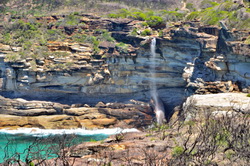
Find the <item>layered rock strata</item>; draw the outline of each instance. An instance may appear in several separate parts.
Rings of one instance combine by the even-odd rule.
[[[109,42],[100,43],[99,47],[100,51],[94,55],[93,49],[90,45],[70,42],[48,42],[48,50],[65,52],[69,55],[65,57],[59,57],[51,56],[44,58],[37,58],[34,64],[33,58],[28,58],[16,61],[10,61],[6,59],[6,53],[13,51],[17,51],[21,48],[10,49],[9,46],[1,45],[0,68],[0,84],[1,94],[7,97],[23,97],[27,99],[32,99],[49,100],[67,104],[78,103],[88,103],[95,104],[99,101],[110,102],[126,102],[133,99],[148,101],[150,97],[149,92],[150,83],[155,79],[159,94],[169,107],[168,113],[177,105],[181,104],[187,95],[195,93],[203,94],[209,93],[242,91],[249,92],[250,80],[249,74],[250,68],[250,45],[243,42],[250,32],[238,31],[232,31],[217,27],[204,26],[197,22],[187,22],[176,24],[172,27],[163,29],[163,37],[152,36],[144,37],[140,36],[141,31],[137,31],[138,35],[131,35],[130,31],[138,26],[140,22],[126,19],[103,19],[99,17],[91,15],[82,15],[82,21],[86,27],[91,32],[100,27],[109,31],[117,42],[123,42],[129,45],[126,53],[119,52],[119,48]],[[35,18],[39,21],[47,21],[51,26],[47,28],[56,29],[56,28],[63,29],[68,36],[76,31],[78,27],[56,27],[56,21],[65,16],[53,16],[50,18]],[[156,74],[154,78],[150,72],[152,69],[152,63],[149,45],[152,37],[157,38]]]
[[[183,106],[183,114],[186,120],[199,120],[210,117],[211,116],[217,118],[225,118],[235,116],[236,118],[239,114],[242,115],[242,114],[248,116],[250,113],[250,97],[247,97],[247,95],[243,93],[221,93],[219,94],[214,94],[198,95],[194,95],[188,98],[187,99]]]
[[[85,128],[89,129],[100,128],[110,128],[114,127],[131,128],[139,128],[144,127],[152,123],[152,116],[153,112],[148,104],[135,102],[134,104],[109,103],[105,104],[100,102],[94,107],[91,107],[87,105],[79,104],[75,104],[70,106],[52,102],[40,101],[29,101],[22,99],[10,99],[0,96],[0,129],[3,128],[14,129],[22,127],[29,128],[58,129],[62,129]]]

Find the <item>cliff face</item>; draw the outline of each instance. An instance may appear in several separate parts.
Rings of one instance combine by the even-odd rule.
[[[218,81],[223,82],[227,82],[228,86],[228,91],[234,91],[232,90],[240,91],[244,90],[245,91],[249,90],[250,81],[249,78],[249,74],[250,68],[249,63],[250,59],[249,54],[250,56],[250,45],[242,42],[244,40],[244,36],[249,36],[249,32],[240,32],[236,31],[232,32],[221,29],[218,38],[216,46],[216,51],[213,55],[211,53],[209,57],[207,53],[205,53],[198,59],[197,59],[192,78],[193,82],[202,82],[196,79],[202,78],[203,81],[210,82],[216,82]]]
[[[103,19],[85,14],[82,19],[85,24],[85,28],[91,30],[101,27],[108,30],[116,40],[130,45],[125,55],[117,51],[117,47],[113,44],[108,42],[104,42],[99,45],[100,51],[97,57],[92,56],[93,52],[92,48],[88,45],[65,42],[50,42],[47,47],[52,51],[64,51],[70,54],[66,57],[58,57],[50,56],[46,58],[37,59],[35,64],[31,63],[32,59],[28,58],[9,63],[5,60],[5,52],[11,51],[9,47],[5,45],[1,45],[0,70],[0,85],[1,93],[11,97],[25,96],[31,98],[47,99],[69,103],[83,102],[90,103],[95,103],[98,101],[127,101],[132,98],[147,101],[149,98],[149,83],[155,79],[160,95],[166,103],[170,105],[170,109],[181,103],[185,96],[185,88],[189,93],[212,93],[222,91],[229,92],[249,89],[250,83],[250,44],[244,44],[243,40],[249,35],[249,32],[230,31],[215,27],[202,26],[197,22],[186,22],[168,29],[165,28],[163,37],[157,37],[156,78],[153,78],[150,73],[152,69],[152,62],[149,44],[152,37],[130,36],[129,32],[137,25],[138,21],[123,19],[114,20],[110,19]],[[72,33],[77,30],[77,27],[58,27],[65,29],[65,32]],[[56,18],[55,16],[49,18],[42,18],[50,21]],[[61,66],[61,69],[50,67],[54,65]],[[221,86],[225,86],[224,90]]]

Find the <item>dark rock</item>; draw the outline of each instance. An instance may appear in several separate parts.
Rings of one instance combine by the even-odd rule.
[[[74,33],[74,31],[78,28],[75,26],[65,26],[64,29],[66,33],[66,34],[70,35]]]
[[[204,32],[211,35],[218,36],[219,34],[219,28],[218,27],[206,26],[202,26],[198,28],[199,33],[200,32]]]

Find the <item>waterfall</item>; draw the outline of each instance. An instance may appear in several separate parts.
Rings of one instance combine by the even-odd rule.
[[[155,101],[155,105],[158,105],[157,94],[156,78],[155,80],[156,76],[156,69],[155,71],[156,65],[156,40],[154,37],[151,42],[150,48],[152,57],[151,59],[152,63],[152,69],[150,71],[152,76],[152,80],[150,86],[151,92],[151,96],[154,100]]]
[[[150,71],[152,78],[152,82],[151,80],[150,85],[151,99],[152,97],[151,101],[154,106],[154,111],[156,115],[157,122],[158,124],[162,124],[165,120],[165,114],[164,105],[160,98],[159,97],[157,92],[156,77],[156,69],[155,71],[156,65],[156,40],[157,39],[153,38],[150,46],[152,58],[151,59],[152,65],[152,69]]]

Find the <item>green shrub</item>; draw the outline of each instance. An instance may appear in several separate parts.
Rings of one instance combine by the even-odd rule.
[[[65,21],[66,19],[65,24],[66,25],[71,25],[69,26],[76,25],[79,23],[79,18],[78,20],[77,16],[73,15],[68,15],[67,17],[66,15]]]
[[[15,21],[11,24],[9,24],[6,28],[5,26],[5,30],[10,31],[14,31],[21,30],[26,31],[28,30],[35,31],[42,25],[39,23],[33,23],[27,22],[27,23],[22,20],[17,20],[19,21],[13,20]]]
[[[139,12],[136,12],[132,13],[132,18],[143,21],[147,19],[147,15],[145,13]]]
[[[149,137],[153,135],[150,133],[149,133],[145,135],[145,137]]]
[[[25,50],[30,49],[33,44],[31,41],[25,41],[23,44],[23,49]]]
[[[107,15],[109,18],[119,18],[119,15],[117,14],[111,13]]]
[[[73,15],[79,15],[79,12],[73,12]]]
[[[161,29],[158,33],[158,36],[162,38],[164,37],[164,34],[162,30]]]
[[[225,155],[227,159],[231,159],[235,154],[236,153],[232,150],[229,150],[225,152]]]
[[[247,29],[248,31],[250,27],[250,18],[242,21],[241,19],[237,24],[234,25],[235,28],[245,30]]]
[[[99,47],[94,45],[93,48],[93,52],[94,54],[98,54],[100,50]]]
[[[27,26],[29,30],[36,31],[37,29],[38,28],[34,25],[36,24],[26,23]]]
[[[29,166],[34,166],[36,165],[32,162],[29,162]]]
[[[184,153],[184,148],[180,146],[176,146],[173,148],[172,155],[175,157],[177,157]]]
[[[102,34],[108,31],[104,29],[95,29],[94,33],[97,34]]]
[[[47,39],[48,40],[52,41],[63,40],[65,38],[66,38],[62,31],[58,29],[54,29],[56,30],[46,30],[48,31],[44,33],[47,33],[45,35]]]
[[[214,6],[218,6],[220,4],[216,2],[211,1],[209,2],[214,8]]]
[[[93,40],[93,45],[95,46],[99,46],[99,43],[101,43],[97,40]]]
[[[6,61],[11,62],[15,62],[20,59],[20,55],[17,53],[10,53],[12,54],[7,54],[5,58]]]
[[[147,27],[148,25],[148,23],[146,22],[142,22],[142,26]]]
[[[21,20],[15,20],[12,24],[8,24],[5,28],[2,33],[3,34],[1,40],[4,43],[13,46],[18,46],[23,47],[24,50],[29,50],[34,44],[45,45],[47,42],[47,36],[51,36],[47,34],[47,30],[41,23],[37,23],[32,20],[32,22],[27,22],[27,23]]]
[[[131,15],[130,11],[129,11],[126,9],[120,9],[119,14],[121,18],[126,18]]]
[[[91,138],[89,142],[97,142],[97,140],[96,140],[92,138]]]
[[[149,10],[145,12],[136,10],[136,11],[131,12],[126,9],[121,9],[118,13],[114,14],[115,13],[108,14],[108,17],[115,18],[130,18],[142,21],[146,21],[147,22],[143,23],[143,26],[150,26],[152,27],[157,26],[162,24],[166,21],[178,21],[182,19],[183,19],[186,14],[185,13],[181,13],[176,11],[172,11],[162,10],[156,12],[152,10]]]
[[[145,29],[145,30],[141,32],[142,37],[143,36],[147,36],[152,34],[150,29]]]
[[[186,6],[187,9],[190,9],[194,7],[193,3],[187,3]]]
[[[130,16],[131,16],[131,12],[126,9],[122,8],[124,9],[120,9],[117,14],[112,13],[107,15],[108,17],[113,18],[126,18]]]
[[[247,97],[250,97],[250,94],[247,94]]]
[[[139,30],[136,28],[134,28],[130,33],[130,35],[134,36],[138,35],[137,31]]]
[[[227,147],[228,145],[228,140],[227,139],[232,137],[230,135],[231,133],[225,129],[221,129],[221,132],[217,133],[216,137],[215,138],[217,145],[222,146],[223,146]]]
[[[128,45],[122,42],[121,42],[117,44],[116,43],[117,50],[121,53],[128,53]]]
[[[186,18],[186,20],[193,20],[199,18],[200,14],[200,12],[198,11],[193,11],[195,12],[191,12]]]
[[[10,42],[11,38],[11,37],[10,33],[7,33],[3,34],[3,42],[7,44]]]
[[[189,126],[194,126],[195,125],[195,121],[191,120],[187,121],[183,124]]]
[[[154,16],[155,14],[153,10],[148,10],[146,13],[147,17]]]
[[[170,11],[162,10],[161,9],[160,14],[164,21],[179,21],[181,20],[185,17],[186,13],[182,13],[177,11]]]
[[[97,38],[98,37],[93,36],[87,36],[85,40],[85,42],[90,43],[96,46],[100,45],[99,44],[99,42]]]
[[[150,16],[146,21],[149,26],[152,27],[153,27],[163,24],[163,18],[159,16]]]
[[[85,35],[81,35],[83,34],[75,33],[77,34],[73,34],[71,38],[72,40],[77,42],[80,43],[84,43],[86,39],[87,36]]]
[[[157,139],[153,137],[154,138],[150,138],[150,141],[155,141]]]
[[[238,23],[239,19],[237,17],[237,12],[235,11],[230,12],[228,13],[228,17],[229,21],[237,21]]]
[[[206,24],[213,25],[219,25],[219,21],[226,18],[227,17],[229,13],[228,11],[224,11],[218,10],[212,7],[208,8],[204,10],[200,13],[201,20]]]
[[[102,36],[99,36],[99,39],[102,41],[107,41],[112,42],[116,40],[112,37],[111,36],[109,32],[105,31],[100,35]]]
[[[91,43],[92,43],[93,47],[93,53],[95,54],[99,53],[100,50],[99,47],[100,42],[98,41],[96,37],[92,36],[88,36],[85,41]]]
[[[50,30],[50,29],[47,31],[48,35],[55,35],[57,32],[57,30]]]
[[[237,18],[238,13],[237,10],[238,8],[236,4],[230,1],[226,1],[220,4],[209,0],[206,0],[202,1],[203,6],[205,3],[206,5],[204,6],[208,7],[200,11],[195,11],[190,13],[186,18],[186,20],[189,20],[200,19],[203,23],[211,25],[219,25],[219,21],[224,20],[225,18],[227,26],[230,28],[246,29],[250,26],[249,19],[248,21]]]

